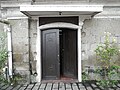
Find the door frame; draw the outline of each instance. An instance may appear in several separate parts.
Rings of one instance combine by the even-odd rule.
[[[37,25],[38,26],[37,31],[36,47],[36,54],[37,52],[36,57],[36,61],[37,59],[36,65],[36,69],[37,73],[36,80],[37,82],[41,82],[42,78],[42,69],[41,60],[42,62],[41,57],[41,30],[51,28],[68,28],[72,29],[77,30],[77,53],[78,67],[78,76],[77,74],[78,78],[78,81],[81,82],[82,81],[82,77],[81,62],[81,31],[84,19],[82,17],[82,20],[79,16],[79,25],[71,24],[73,23],[58,22],[47,24],[39,26],[39,20],[36,22],[38,22]]]

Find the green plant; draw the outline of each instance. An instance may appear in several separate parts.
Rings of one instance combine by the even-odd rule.
[[[6,38],[7,38],[6,32],[2,32],[1,30],[0,35],[0,81],[2,81],[7,82],[7,81],[4,77],[4,70],[2,69],[5,69],[5,65],[7,58],[7,54],[8,56],[7,51],[7,50]]]
[[[110,66],[110,62],[112,59],[112,57],[119,54],[119,50],[117,46],[116,45],[114,37],[112,43],[110,41],[110,34],[108,31],[105,36],[105,40],[104,44],[100,45],[99,44],[95,51],[97,56],[97,60],[99,60],[102,64],[103,66],[108,67]]]
[[[117,80],[99,80],[98,79],[97,84],[102,86],[102,87],[106,88],[110,86],[116,85],[118,82]]]
[[[89,80],[89,76],[84,70],[82,73],[82,80],[83,82],[87,80]]]
[[[13,75],[13,78],[11,78],[10,83],[15,85],[16,84],[20,83],[18,82],[24,79],[23,78],[18,72],[17,74]]]
[[[96,69],[96,73],[98,73],[104,78],[100,80],[96,80],[98,81],[98,84],[102,85],[104,87],[108,87],[113,85],[117,83],[117,81],[114,77],[120,76],[119,74],[120,72],[119,73],[120,66],[116,64],[113,57],[118,55],[119,53],[119,48],[117,46],[115,41],[117,41],[113,38],[112,42],[111,43],[110,38],[111,34],[108,32],[106,32],[104,44],[98,45],[95,51],[97,56],[97,60],[99,61],[102,66],[101,68]]]

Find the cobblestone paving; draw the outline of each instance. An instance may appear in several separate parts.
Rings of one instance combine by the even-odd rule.
[[[107,89],[104,89],[104,88],[100,86],[95,83],[91,82],[85,83],[69,83],[57,82],[59,83],[56,82],[54,83],[37,83],[31,84],[17,85],[16,86],[12,85],[5,84],[1,83],[0,86],[0,90],[105,90]],[[120,90],[120,83],[116,85],[115,85],[112,87],[111,87],[108,89],[107,90]]]

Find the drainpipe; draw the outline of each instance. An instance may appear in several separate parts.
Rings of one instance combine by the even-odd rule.
[[[8,46],[7,44],[8,48],[8,77],[9,75],[8,79],[9,81],[11,77],[12,78],[13,77],[13,73],[12,60],[12,40],[11,36],[12,38],[11,33],[11,26],[9,22],[7,21],[6,17],[6,13],[6,9],[2,9],[4,8],[1,9],[1,7],[0,6],[1,19],[0,17],[0,22],[4,24],[5,25],[5,29],[7,32]],[[4,11],[5,15],[3,13],[4,17],[2,17],[2,13],[1,10],[3,10],[5,10],[5,11]],[[0,0],[0,1],[1,1],[2,0]],[[2,19],[3,18],[5,19]]]
[[[0,19],[0,22],[6,25],[5,29],[7,30],[7,34],[8,44],[8,76],[9,74],[8,81],[10,76],[11,79],[13,77],[13,73],[12,60],[12,39],[11,30],[11,26],[9,22],[5,20]]]
[[[7,33],[8,43],[8,73],[10,78],[14,77],[13,76],[13,71],[12,73],[13,70],[12,63],[13,65],[12,60],[12,40],[11,29],[11,25],[9,24],[7,29]]]

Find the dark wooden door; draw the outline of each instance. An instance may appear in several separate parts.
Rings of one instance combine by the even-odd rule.
[[[60,71],[59,66],[60,68],[59,63],[59,29],[49,29],[47,30],[43,30],[42,33],[42,75],[43,79],[52,79],[50,80],[55,79],[59,79],[60,75]]]
[[[77,30],[64,29],[63,32],[63,48],[64,52],[62,53],[64,54],[63,57],[64,55],[63,62],[63,66],[62,64],[63,68],[63,76],[73,78],[77,78]]]

